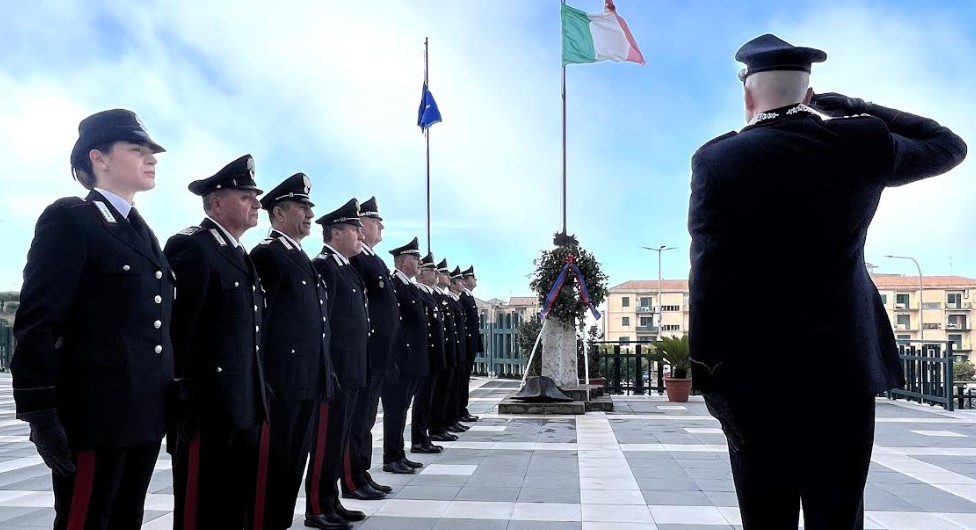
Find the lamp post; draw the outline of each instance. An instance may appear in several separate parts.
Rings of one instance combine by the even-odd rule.
[[[923,293],[923,276],[918,262],[913,257],[893,255],[885,255],[884,258],[901,259],[909,260],[914,263],[918,271],[919,283],[919,321],[920,329],[919,340],[924,341],[924,316]]]
[[[661,261],[661,256],[664,251],[675,249],[677,247],[668,247],[663,245],[657,248],[647,247],[642,248],[652,251],[657,252],[658,256],[658,292],[657,301],[658,328],[657,336],[660,341],[663,324],[662,291]]]

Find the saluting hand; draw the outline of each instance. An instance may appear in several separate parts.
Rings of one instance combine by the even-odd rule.
[[[837,117],[848,116],[866,113],[867,109],[867,105],[863,99],[859,98],[853,98],[834,92],[820,94],[816,94],[811,98],[810,107],[831,117]]]

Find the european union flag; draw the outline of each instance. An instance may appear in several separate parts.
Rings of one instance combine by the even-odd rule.
[[[418,125],[424,132],[434,124],[441,122],[441,115],[434,99],[428,88],[426,83],[423,84],[422,97],[418,112]]]

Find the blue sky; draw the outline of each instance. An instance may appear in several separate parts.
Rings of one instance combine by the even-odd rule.
[[[0,233],[6,259],[0,261],[0,290],[17,289],[35,221],[43,207],[61,196],[85,194],[69,176],[67,160],[81,118],[104,108],[124,107],[136,111],[166,152],[159,157],[156,190],[137,196],[137,205],[162,240],[203,218],[199,200],[185,189],[189,181],[209,175],[245,152],[255,156],[258,183],[267,190],[297,170],[311,175],[317,215],[330,211],[352,197],[376,196],[388,226],[381,252],[426,234],[424,139],[415,124],[423,72],[423,39],[430,37],[430,86],[445,120],[431,129],[433,252],[462,267],[474,264],[479,274],[479,298],[527,295],[532,262],[560,227],[560,150],[559,1],[549,0],[350,2],[280,0],[274,3],[174,1],[63,1],[25,2],[0,19],[0,95],[0,154],[3,158]],[[704,141],[744,124],[734,51],[745,41],[769,31],[795,44],[824,48],[829,60],[815,67],[812,80],[815,91],[836,91],[935,118],[976,144],[976,4],[969,2],[759,2],[618,0],[617,10],[627,21],[648,64],[605,63],[568,66],[568,229],[601,260],[612,284],[657,277],[656,257],[641,246],[676,245],[662,260],[665,278],[686,278],[688,267],[687,211],[691,155]],[[976,276],[976,170],[969,159],[947,175],[886,193],[869,235],[867,258],[883,272],[914,274],[912,263],[883,259],[887,253],[918,257],[924,273]],[[251,247],[268,233],[266,220],[242,238]],[[578,0],[568,3],[590,13],[602,12],[602,1]],[[312,254],[321,247],[317,230],[303,245]]]

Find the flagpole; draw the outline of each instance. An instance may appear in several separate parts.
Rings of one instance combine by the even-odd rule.
[[[427,204],[427,252],[431,253],[431,242],[430,187],[430,128],[425,129],[426,147],[426,180],[427,194],[426,198]],[[425,36],[424,51],[424,85],[427,86],[428,80],[428,38]]]
[[[567,165],[566,142],[566,69],[565,64],[562,60],[562,52],[560,58],[561,66],[561,88],[562,110],[562,233],[567,234]],[[562,35],[561,37],[561,52],[562,50]],[[565,5],[565,0],[560,2]]]

